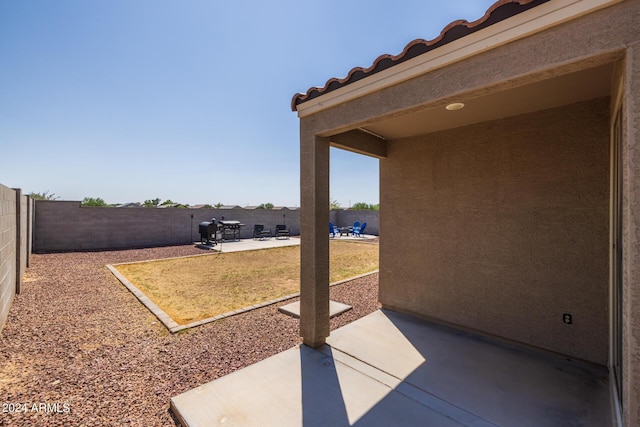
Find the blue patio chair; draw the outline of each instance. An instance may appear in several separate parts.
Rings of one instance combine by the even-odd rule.
[[[329,226],[329,232],[332,238],[335,238],[335,234],[339,232],[330,221]]]
[[[363,237],[364,235],[364,231],[366,227],[367,223],[365,221],[361,226],[358,235],[359,237]]]
[[[354,236],[360,236],[361,226],[359,221],[357,221],[353,223],[352,234]]]

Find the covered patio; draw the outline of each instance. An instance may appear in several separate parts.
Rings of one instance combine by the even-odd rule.
[[[383,309],[332,332],[326,344],[314,349],[303,344],[249,367],[175,397],[171,401],[172,410],[185,426],[370,426],[516,426],[546,427],[584,426],[605,427],[611,424],[607,371],[557,357],[529,351]]]
[[[382,55],[368,68],[353,68],[346,77],[293,96],[292,107],[300,119],[301,179],[301,275],[300,332],[304,345],[172,399],[172,406],[185,425],[397,425],[640,426],[640,268],[640,220],[640,162],[636,161],[640,123],[640,2],[633,0],[498,0],[477,22],[455,21],[434,40],[413,40],[398,56]],[[327,238],[330,146],[380,159],[380,251],[379,298],[383,310],[329,333],[329,243]],[[421,233],[410,232],[419,223]]]

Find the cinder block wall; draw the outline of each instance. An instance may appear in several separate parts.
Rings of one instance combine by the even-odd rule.
[[[28,231],[31,226],[28,215],[28,207],[31,200],[28,196],[21,195],[21,191],[8,188],[0,184],[0,330],[4,327],[11,304],[15,296],[19,292],[29,256]]]
[[[241,238],[252,238],[254,224],[262,224],[273,232],[277,224],[286,224],[289,228],[291,235],[300,235],[300,210],[233,209],[145,208],[82,207],[79,201],[57,201],[37,200],[35,204],[35,214],[33,248],[34,252],[74,251],[187,244],[200,239],[198,228],[200,222],[213,219],[239,220],[245,226],[241,228]],[[356,221],[367,222],[366,233],[371,234],[378,234],[378,211],[356,211],[338,210],[331,212],[330,217],[336,225],[349,225]]]
[[[10,307],[16,292],[16,195],[15,191],[0,184],[0,329],[4,327]]]
[[[386,306],[605,365],[608,351],[609,161],[609,98],[604,98],[554,109],[391,142],[388,148],[388,157],[381,164],[382,239],[380,245],[380,302]],[[573,325],[563,324],[563,313],[573,314]]]
[[[299,225],[300,221],[299,210],[230,209],[142,208],[84,207],[78,201],[46,201],[38,200],[35,207],[34,252],[63,251],[74,251],[187,244],[200,239],[198,228],[200,222],[209,221],[213,218],[239,221],[246,226],[241,228],[241,238],[252,238],[254,224],[262,224],[274,231],[276,224],[287,224],[292,235],[298,235],[300,231]]]
[[[17,217],[17,222],[16,229],[17,233],[16,238],[17,273],[16,284],[16,293],[20,294],[24,275],[27,265],[29,256],[28,233],[29,229],[28,222],[28,204],[30,198],[22,194],[21,189],[13,189],[16,193],[17,203],[16,213]]]
[[[33,233],[34,211],[35,201],[30,197],[25,197],[27,201],[26,222],[27,229],[26,240],[27,249],[26,254],[26,267],[30,267],[30,261],[33,248]]]

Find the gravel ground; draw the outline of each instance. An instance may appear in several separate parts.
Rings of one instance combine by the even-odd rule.
[[[169,410],[169,401],[171,397],[299,344],[299,321],[277,312],[277,306],[294,300],[267,307],[171,335],[149,311],[106,269],[105,264],[203,253],[190,245],[159,248],[80,253],[33,254],[21,295],[16,296],[6,325],[0,334],[0,394],[3,406],[0,422],[1,426],[111,426],[120,425],[143,426],[172,426],[176,424]],[[375,274],[331,288],[331,299],[354,306],[352,310],[331,320],[333,330],[380,308],[377,302],[378,278]]]

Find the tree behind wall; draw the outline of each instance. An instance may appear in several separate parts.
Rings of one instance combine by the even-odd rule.
[[[351,207],[352,210],[379,210],[379,204],[369,204],[362,202],[356,202],[358,203],[354,203]]]
[[[50,193],[49,190],[48,190],[41,193],[32,192],[29,194],[32,199],[39,200],[56,200],[60,198],[60,196],[56,196],[55,193]]]
[[[107,204],[103,199],[99,198],[100,197],[96,198],[85,197],[81,203],[82,206],[107,206]]]
[[[145,200],[143,204],[144,207],[157,207],[159,204],[161,200],[160,198],[157,198],[153,199]]]

